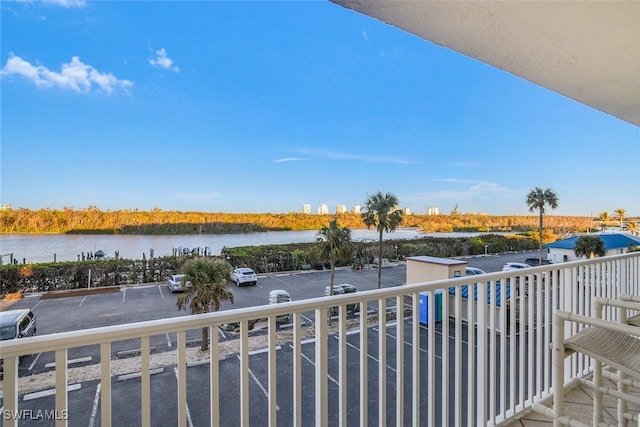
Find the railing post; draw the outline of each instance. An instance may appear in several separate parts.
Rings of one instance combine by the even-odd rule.
[[[68,417],[62,416],[56,416],[59,414],[68,414],[68,382],[67,352],[67,348],[55,350],[55,376],[56,380],[55,399],[56,427],[66,427],[68,424]]]
[[[3,366],[4,370],[3,375],[3,388],[4,392],[3,411],[9,411],[7,412],[3,412],[3,424],[8,427],[16,427],[18,424],[18,372],[19,357],[15,356],[4,358]],[[4,416],[6,414],[10,415],[7,417]]]
[[[328,351],[327,346],[328,317],[326,308],[322,308],[315,310],[315,382],[315,425],[318,427],[324,427],[328,425],[328,365]]]

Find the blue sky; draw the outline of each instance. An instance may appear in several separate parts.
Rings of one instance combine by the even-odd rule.
[[[329,206],[363,204],[367,196],[378,191],[394,193],[410,212],[425,213],[428,206],[437,206],[441,212],[482,212],[498,215],[528,215],[525,196],[534,187],[553,188],[561,201],[553,214],[586,216],[623,207],[628,215],[640,215],[640,132],[639,128],[509,74],[329,2],[136,2],[62,0],[1,2],[1,203],[16,208],[81,208],[237,212],[299,212],[304,203]]]

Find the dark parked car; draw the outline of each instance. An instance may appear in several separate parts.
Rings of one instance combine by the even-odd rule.
[[[531,266],[536,266],[540,265],[539,262],[539,258],[528,258],[525,260],[525,264],[527,264]],[[553,264],[553,261],[546,259],[542,259],[542,265],[548,265]]]

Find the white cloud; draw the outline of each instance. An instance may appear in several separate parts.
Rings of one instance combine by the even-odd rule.
[[[4,67],[0,72],[0,75],[5,76],[16,75],[24,77],[30,80],[40,88],[46,88],[57,87],[63,89],[68,89],[82,93],[88,93],[96,87],[101,89],[109,95],[117,91],[122,91],[128,94],[128,89],[133,86],[133,82],[123,79],[119,79],[110,73],[102,73],[93,67],[89,65],[82,63],[77,56],[72,57],[71,62],[62,65],[61,72],[54,72],[41,65],[33,65],[20,57],[11,53]]]
[[[308,158],[291,157],[289,158],[283,158],[272,161],[275,163],[289,162],[298,161],[302,161],[311,160]]]
[[[86,6],[86,2],[83,0],[44,0],[45,3],[47,3],[67,8],[80,7],[78,8]]]
[[[165,69],[170,69],[176,72],[179,72],[179,68],[177,66],[173,66],[173,60],[167,57],[166,50],[163,48],[156,51],[156,57],[149,60],[149,63],[155,67]]]
[[[321,157],[338,160],[354,160],[372,163],[382,163],[405,164],[414,164],[411,161],[400,157],[393,157],[381,155],[367,155],[348,153],[326,150],[310,148],[306,148],[298,151],[319,157]]]
[[[403,195],[401,200],[422,203],[436,203],[450,201],[456,202],[461,201],[504,199],[516,197],[520,197],[522,194],[521,190],[511,190],[496,183],[491,182],[466,179],[449,178],[443,179],[433,179],[433,181],[444,182],[465,185],[468,187],[461,189],[446,189]]]

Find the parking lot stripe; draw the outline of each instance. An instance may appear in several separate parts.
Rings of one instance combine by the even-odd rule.
[[[84,358],[71,359],[67,361],[67,366],[71,365],[72,364],[87,362],[92,360],[92,357],[82,357]],[[56,362],[52,362],[50,363],[45,364],[45,368],[55,368]]]
[[[32,371],[39,358],[42,353],[38,353],[31,364],[28,369],[30,371]]]
[[[85,295],[82,299],[79,304],[79,306],[82,306],[83,302],[86,300],[87,296]]]
[[[265,349],[261,349],[250,351],[247,353],[250,355],[254,355],[263,353],[268,352],[269,349],[267,348],[263,348]],[[279,345],[275,347],[276,350],[280,350],[282,348]]]
[[[126,295],[127,288],[124,288],[123,292],[122,295],[123,293],[122,301],[123,305],[125,303]]]
[[[307,356],[303,353],[301,353],[301,356],[310,363],[315,366],[315,362],[313,361]],[[339,385],[339,382],[334,378],[330,375],[327,375],[328,379],[335,383],[337,385]],[[291,348],[293,349],[292,345]]]
[[[32,393],[26,394],[23,397],[23,401],[27,401],[32,400],[39,398],[55,395],[56,391],[55,389],[47,389],[49,390],[44,390]],[[68,385],[68,391],[73,391],[81,389],[81,384],[76,383]]]
[[[101,391],[101,383],[98,383],[96,389],[96,393],[95,395],[91,413],[90,418],[88,425],[88,427],[93,427],[97,413],[98,406],[100,393]]]
[[[159,287],[157,287],[162,298],[164,299],[164,295],[163,293],[160,285],[157,286]]]
[[[118,381],[122,381],[135,378],[140,378],[141,376],[141,372],[135,372],[133,373],[119,375],[117,378]],[[160,368],[152,369],[149,371],[149,375],[157,374],[160,373],[164,372],[164,368],[162,367]]]
[[[266,398],[267,397],[268,399],[268,393],[264,386],[262,384],[257,378],[254,374],[250,368],[248,371],[254,381],[259,387],[263,392]],[[276,405],[276,410],[279,411],[280,409],[278,405]]]
[[[186,409],[187,422],[188,426],[193,427],[193,424],[192,419],[190,415],[190,411],[187,403],[185,410]],[[176,378],[177,381],[178,379],[178,368],[176,367],[174,367],[174,371]]]

